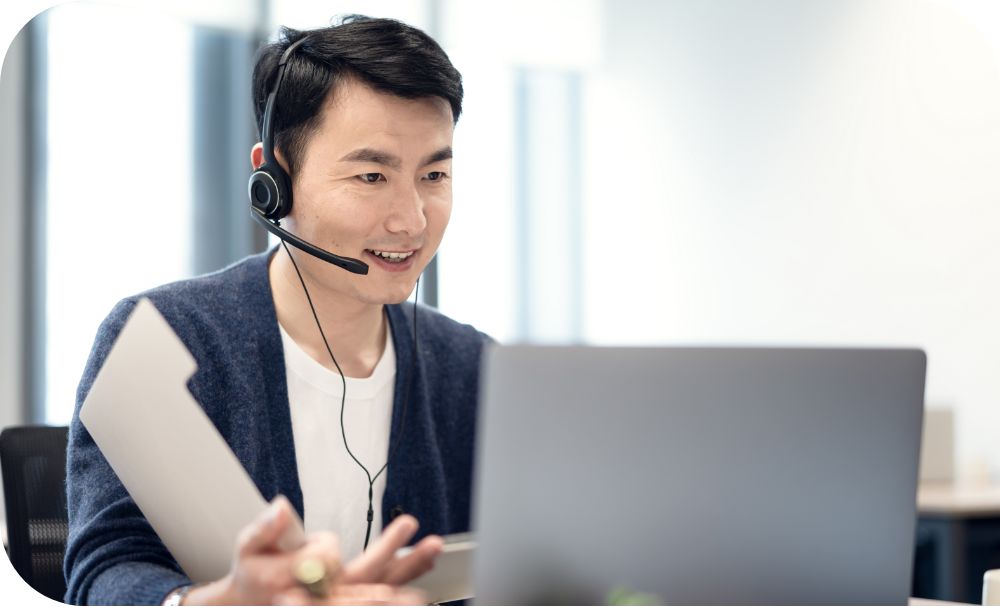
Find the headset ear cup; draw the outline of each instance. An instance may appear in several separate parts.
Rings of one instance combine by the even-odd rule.
[[[290,198],[287,185],[287,180],[283,174],[272,171],[265,165],[253,172],[249,178],[248,193],[251,205],[258,210],[268,219],[274,221],[279,220],[287,215],[290,210]]]

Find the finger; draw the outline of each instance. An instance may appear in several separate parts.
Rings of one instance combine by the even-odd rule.
[[[408,583],[426,573],[432,569],[437,557],[441,553],[444,543],[440,536],[433,535],[423,538],[410,553],[403,557],[394,560],[387,565],[383,581],[388,584],[399,585]]]
[[[271,603],[275,605],[427,605],[427,598],[425,593],[418,589],[405,587],[399,588],[378,584],[360,584],[338,586],[333,593],[323,598],[314,597],[304,590],[300,589],[293,589],[277,594],[272,597]]]
[[[370,546],[366,552],[349,563],[344,568],[344,583],[368,583],[381,582],[386,572],[386,566],[395,556],[395,552],[400,548],[406,545],[416,532],[419,526],[417,520],[411,515],[403,514],[394,519],[390,525],[386,527],[381,536]]]
[[[323,565],[325,572],[325,582],[328,587],[337,581],[341,571],[341,563],[339,545],[339,540],[335,534],[328,532],[321,532],[310,536],[306,545],[296,555],[295,561],[296,565],[307,559],[316,559]]]
[[[410,588],[397,588],[384,584],[351,584],[340,586],[330,597],[330,604],[337,605],[414,605],[427,604],[426,597],[422,591]]]
[[[275,605],[305,605],[316,604],[317,599],[311,596],[305,589],[293,588],[277,594],[272,597],[271,603]]]
[[[395,596],[392,600],[392,605],[428,605],[429,603],[426,593],[420,589],[403,587],[398,589]]]
[[[237,539],[237,554],[242,557],[253,555],[273,548],[291,521],[292,507],[285,496],[278,496],[273,500],[268,508],[251,523],[242,529]]]
[[[342,585],[335,588],[333,592],[325,597],[316,597],[311,595],[303,589],[292,589],[278,594],[273,597],[271,602],[276,605],[369,605],[412,604],[413,599],[422,600],[423,594],[410,588],[405,592],[387,585],[377,584],[359,584],[357,585]]]

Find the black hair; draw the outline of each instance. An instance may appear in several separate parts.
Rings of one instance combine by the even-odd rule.
[[[454,122],[460,117],[463,94],[461,74],[456,70],[441,47],[423,31],[393,19],[375,19],[360,15],[350,15],[341,19],[338,25],[305,31],[282,27],[277,41],[264,46],[258,51],[252,77],[252,91],[257,130],[261,133],[263,116],[268,95],[272,89],[277,72],[277,64],[282,54],[289,46],[302,38],[308,38],[291,53],[275,104],[273,123],[275,148],[281,150],[291,175],[295,176],[307,139],[317,126],[323,105],[335,86],[346,78],[354,77],[376,90],[409,99],[440,96],[450,104]]]

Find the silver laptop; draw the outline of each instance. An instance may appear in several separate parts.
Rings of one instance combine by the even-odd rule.
[[[906,604],[910,589],[916,510],[915,502],[926,367],[925,353],[917,350],[831,349],[600,348],[523,346],[491,348],[484,361],[473,527],[480,541],[474,567],[476,602],[492,604]]]

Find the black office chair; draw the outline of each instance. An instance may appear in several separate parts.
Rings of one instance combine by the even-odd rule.
[[[0,434],[0,455],[8,537],[8,553],[13,566],[26,582],[43,595],[61,602],[67,589],[62,568],[68,530],[68,519],[65,486],[67,427],[23,426],[5,428]]]

